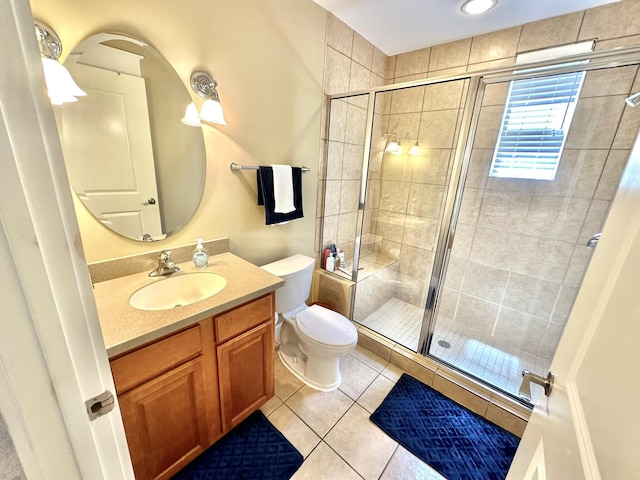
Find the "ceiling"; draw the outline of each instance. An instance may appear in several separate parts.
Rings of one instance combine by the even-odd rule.
[[[387,55],[393,55],[515,26],[546,18],[583,10],[620,0],[498,0],[497,6],[482,15],[470,16],[461,12],[460,8],[465,0],[313,0],[318,4],[335,15]]]

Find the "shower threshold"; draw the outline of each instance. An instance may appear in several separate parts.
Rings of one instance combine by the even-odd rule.
[[[521,373],[524,368],[534,371],[546,371],[549,366],[547,361],[531,355],[514,352],[505,352],[450,326],[441,326],[437,325],[429,355],[459,370],[464,371],[504,392],[517,396],[521,380]],[[417,353],[419,337],[423,318],[423,309],[396,298],[392,298],[359,323],[398,344]]]

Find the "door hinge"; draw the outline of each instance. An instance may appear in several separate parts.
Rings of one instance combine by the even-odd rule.
[[[109,391],[105,391],[105,392],[97,396],[90,399],[85,402],[86,407],[89,418],[91,421],[113,410],[115,402],[113,394]]]

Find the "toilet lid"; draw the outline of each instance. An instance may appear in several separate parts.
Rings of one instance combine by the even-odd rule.
[[[313,305],[299,313],[296,317],[296,323],[301,334],[318,343],[325,344],[331,346],[345,346],[353,344],[357,341],[357,331],[355,327],[347,318],[336,312],[327,309],[318,305]]]

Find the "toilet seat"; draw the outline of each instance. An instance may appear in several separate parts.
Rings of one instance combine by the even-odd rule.
[[[299,334],[311,342],[329,347],[346,347],[354,345],[357,341],[357,331],[354,325],[346,318],[342,315],[336,312],[317,305],[313,305],[300,312],[295,316],[295,326]]]

